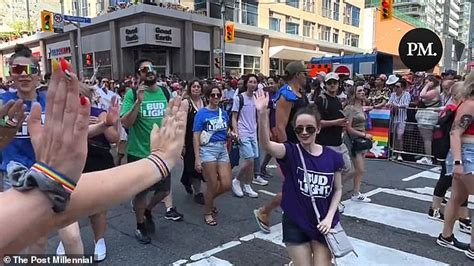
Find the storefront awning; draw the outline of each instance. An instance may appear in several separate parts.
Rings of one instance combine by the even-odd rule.
[[[272,58],[276,58],[297,61],[310,61],[311,57],[329,56],[334,54],[330,54],[313,50],[284,46],[275,46],[269,48],[269,57]]]

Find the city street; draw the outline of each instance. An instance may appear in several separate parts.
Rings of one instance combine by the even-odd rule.
[[[217,217],[218,226],[212,227],[205,225],[202,210],[185,191],[179,182],[181,166],[173,170],[173,186],[174,202],[180,212],[185,215],[183,222],[168,221],[163,218],[165,210],[163,204],[153,211],[156,223],[156,232],[152,237],[152,245],[140,245],[134,237],[135,221],[129,202],[125,202],[109,211],[106,237],[108,253],[107,258],[102,264],[113,265],[168,265],[172,264],[211,265],[281,265],[289,263],[289,259],[281,241],[281,210],[275,211],[272,220],[272,233],[268,235],[262,234],[255,223],[252,210],[271,199],[271,194],[280,191],[280,177],[274,177],[266,187],[252,186],[260,191],[258,199],[245,198],[239,199],[228,193],[218,200],[219,213]],[[389,162],[368,160],[367,172],[362,189],[372,199],[372,203],[359,203],[346,201],[342,223],[346,231],[351,238],[359,256],[349,255],[337,261],[341,265],[379,265],[383,264],[398,265],[469,265],[469,260],[462,253],[442,248],[435,243],[435,239],[441,231],[442,223],[428,219],[426,214],[431,202],[431,194],[438,177],[436,173]],[[93,253],[93,236],[88,221],[81,221],[81,230],[86,253]],[[59,240],[56,234],[49,239],[48,253],[54,253]],[[461,241],[468,242],[469,236],[459,231],[456,224],[455,235]],[[349,197],[348,188],[345,188],[344,200]],[[268,169],[274,174],[276,169]]]

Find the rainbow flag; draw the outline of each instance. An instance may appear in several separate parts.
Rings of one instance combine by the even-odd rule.
[[[373,136],[374,144],[372,149],[367,153],[366,157],[371,158],[385,159],[388,158],[389,135],[390,133],[389,129],[390,125],[390,110],[386,109],[374,109],[368,113],[367,132]]]

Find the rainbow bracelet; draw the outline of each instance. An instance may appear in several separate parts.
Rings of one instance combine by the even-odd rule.
[[[57,171],[50,167],[40,162],[36,162],[31,168],[33,170],[43,174],[49,178],[50,179],[60,184],[68,193],[72,193],[75,188],[76,184],[76,183]]]

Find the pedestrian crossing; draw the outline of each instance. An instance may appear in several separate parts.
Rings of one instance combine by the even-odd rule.
[[[432,169],[406,177],[398,179],[408,184],[415,179],[419,185],[420,180],[425,180],[426,185],[422,187],[409,187],[404,189],[386,188],[376,188],[366,193],[367,196],[376,199],[369,203],[356,202],[349,199],[343,202],[345,209],[343,215],[343,226],[358,223],[358,226],[369,232],[374,224],[380,225],[385,233],[378,238],[393,238],[400,237],[392,233],[396,229],[406,233],[404,237],[415,243],[421,241],[419,248],[407,250],[403,240],[391,242],[396,243],[389,246],[365,239],[359,235],[355,238],[354,233],[347,229],[354,226],[346,226],[346,230],[359,256],[351,254],[337,260],[337,265],[449,265],[455,263],[473,263],[461,253],[440,247],[435,244],[436,239],[442,230],[443,223],[428,218],[426,213],[419,210],[426,207],[426,212],[430,205],[432,198],[434,179],[437,169]],[[239,246],[246,242],[250,243],[256,239],[263,240],[272,245],[283,247],[281,223],[272,226],[270,235],[258,231],[222,245],[212,250],[193,255],[189,258],[178,261],[175,265],[233,265],[232,261],[228,261],[224,256],[219,256],[223,250],[234,250],[238,253]],[[470,236],[460,231],[456,222],[454,233],[457,239],[466,243],[470,242]],[[394,207],[393,196],[398,201],[412,204],[402,204],[406,206],[418,205],[416,209],[401,207]],[[474,199],[470,198],[468,207],[474,210]],[[272,196],[272,192],[265,191],[267,195]],[[359,223],[365,220],[369,223]],[[427,249],[431,252],[422,252]]]

